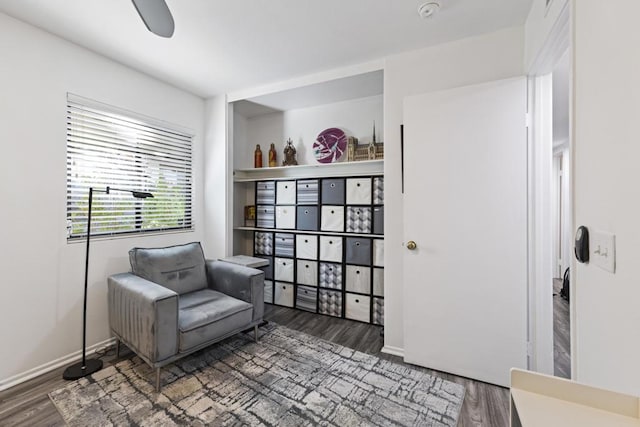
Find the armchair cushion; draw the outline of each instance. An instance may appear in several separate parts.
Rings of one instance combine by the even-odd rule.
[[[187,293],[207,288],[207,280],[204,253],[199,242],[162,248],[134,248],[129,251],[129,255],[132,272],[136,275],[170,289],[181,295]]]
[[[181,295],[179,299],[179,316],[178,320],[180,333],[179,352],[185,352],[219,337],[224,336],[251,322],[253,305],[210,289],[206,289]]]

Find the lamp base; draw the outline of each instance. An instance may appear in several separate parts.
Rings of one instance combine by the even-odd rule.
[[[103,365],[103,361],[99,359],[87,359],[84,366],[81,361],[75,364],[68,366],[63,373],[63,379],[68,380],[75,380],[86,376],[96,372],[102,369]]]

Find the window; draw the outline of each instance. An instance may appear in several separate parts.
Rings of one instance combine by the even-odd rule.
[[[67,206],[68,238],[71,240],[86,237],[89,187],[103,191],[108,187],[121,189],[151,192],[154,198],[136,199],[130,193],[113,191],[108,194],[93,192],[91,236],[98,236],[192,229],[192,135],[169,127],[165,124],[73,95],[67,95]]]

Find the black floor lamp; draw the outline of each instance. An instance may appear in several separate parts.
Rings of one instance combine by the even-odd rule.
[[[102,360],[98,359],[86,359],[86,325],[87,303],[88,272],[89,262],[89,256],[91,229],[92,202],[94,192],[109,194],[114,191],[129,193],[135,198],[144,199],[153,197],[152,193],[137,191],[116,189],[107,186],[105,190],[98,190],[90,187],[89,191],[87,225],[86,248],[84,287],[83,322],[83,332],[82,359],[81,361],[67,367],[63,374],[63,378],[67,380],[75,380],[91,374],[98,371],[102,368],[103,364]]]

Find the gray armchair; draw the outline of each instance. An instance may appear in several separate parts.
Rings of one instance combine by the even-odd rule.
[[[223,262],[206,260],[199,242],[184,245],[152,249],[134,248],[129,253],[132,272],[113,275],[108,280],[108,298],[110,327],[117,340],[117,350],[121,341],[152,367],[156,369],[156,390],[160,392],[160,368],[178,359],[242,331],[254,327],[254,340],[258,339],[257,327],[262,321],[264,310],[264,273],[260,270]]]

